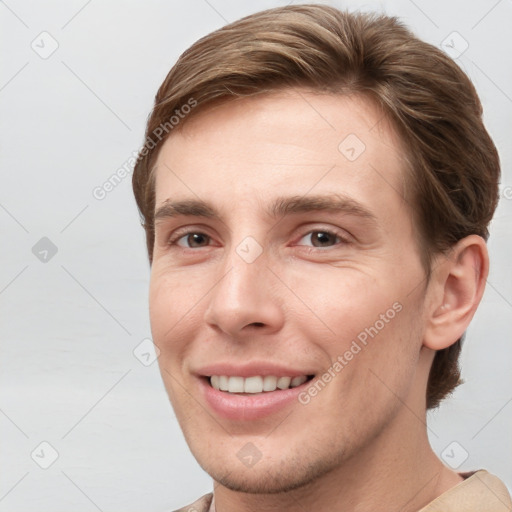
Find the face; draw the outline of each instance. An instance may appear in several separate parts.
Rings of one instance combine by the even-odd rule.
[[[287,91],[233,101],[199,112],[165,142],[157,159],[155,243],[150,286],[150,314],[154,341],[161,351],[159,362],[164,383],[189,446],[202,467],[223,486],[247,492],[278,492],[303,486],[349,462],[354,454],[371,453],[379,440],[399,426],[403,405],[418,385],[416,372],[422,337],[423,269],[415,238],[411,206],[403,198],[404,168],[399,140],[378,109],[368,99],[304,92]]]

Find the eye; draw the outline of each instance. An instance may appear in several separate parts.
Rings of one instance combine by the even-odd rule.
[[[173,238],[169,241],[169,245],[176,245],[182,247],[189,248],[207,247],[212,239],[207,235],[203,233],[199,232],[190,232],[184,234],[178,235]]]
[[[335,246],[338,243],[347,241],[340,236],[336,233],[331,231],[325,230],[317,230],[313,231],[310,231],[299,240],[298,245],[303,245],[310,246],[318,248]],[[304,241],[307,243],[300,243]]]

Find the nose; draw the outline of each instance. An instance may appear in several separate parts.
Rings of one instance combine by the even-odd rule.
[[[209,301],[205,314],[205,320],[209,325],[233,338],[239,338],[245,335],[252,335],[256,332],[263,334],[270,334],[278,331],[282,328],[284,320],[284,313],[281,299],[279,281],[267,267],[266,258],[262,255],[255,261],[250,263],[246,262],[234,251],[227,264],[223,269],[223,273],[207,297]]]

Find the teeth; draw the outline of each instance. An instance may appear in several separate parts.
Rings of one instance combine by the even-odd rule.
[[[244,386],[244,392],[247,393],[261,393],[263,390],[263,378],[259,376],[253,376],[255,377],[250,377],[245,379]]]
[[[291,387],[296,387],[302,384],[307,381],[307,376],[297,376],[299,377],[294,377],[291,381]]]
[[[276,389],[277,385],[277,377],[273,376],[265,376],[263,380],[263,391],[273,391]]]
[[[248,393],[253,394],[265,392],[271,392],[277,389],[283,390],[299,386],[308,380],[306,375],[291,378],[286,376],[282,377],[272,376],[253,376],[246,378],[238,376],[221,376],[215,375],[210,377],[210,382],[213,388],[217,390],[224,391],[231,393]]]
[[[220,377],[218,376],[212,376],[210,380],[211,382],[212,387],[213,387],[218,390],[220,390]]]
[[[229,380],[227,376],[219,376],[219,390],[224,391],[228,391],[229,387]]]
[[[280,389],[288,389],[290,385],[291,381],[291,378],[289,377],[282,377],[277,380],[277,387]]]
[[[237,393],[244,392],[244,378],[242,377],[238,377],[234,376],[236,377],[230,377],[229,380],[228,391],[231,393]]]

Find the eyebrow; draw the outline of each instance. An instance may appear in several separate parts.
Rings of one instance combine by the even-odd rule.
[[[376,217],[368,208],[351,198],[340,194],[331,195],[299,196],[277,197],[266,210],[266,214],[273,218],[283,217],[288,215],[320,211],[332,213],[341,213],[356,216],[374,222],[378,221]],[[214,206],[201,200],[190,199],[175,201],[167,199],[155,211],[155,222],[168,218],[180,216],[189,216],[209,218],[222,220],[222,215]]]

